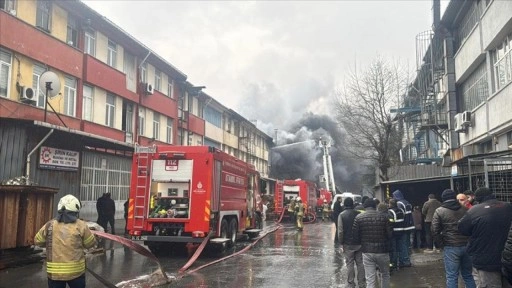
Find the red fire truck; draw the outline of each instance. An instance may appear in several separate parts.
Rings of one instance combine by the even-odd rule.
[[[322,213],[324,201],[326,201],[330,204],[332,200],[332,193],[326,189],[324,188],[320,188],[319,191],[319,196],[317,199],[317,213]]]
[[[294,180],[277,180],[275,185],[274,200],[274,212],[279,215],[282,213],[283,209],[287,209],[288,206],[292,200],[299,196],[301,197],[302,201],[307,207],[307,212],[311,213],[315,213],[317,204],[317,191],[316,184],[310,181],[299,179]]]
[[[151,251],[158,252],[171,248],[176,243],[201,243],[212,233],[208,243],[219,243],[224,247],[233,245],[242,232],[251,237],[257,236],[262,226],[261,217],[261,198],[259,188],[259,174],[253,166],[215,148],[206,146],[182,146],[160,145],[162,146],[143,147],[137,146],[133,158],[127,226],[132,240],[144,241]]]

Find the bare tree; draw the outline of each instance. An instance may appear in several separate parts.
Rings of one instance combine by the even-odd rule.
[[[398,64],[390,64],[381,58],[377,58],[360,74],[356,71],[350,73],[344,87],[336,96],[336,118],[339,124],[345,128],[348,146],[346,150],[356,158],[379,168],[379,176],[381,181],[389,180],[388,169],[399,161],[399,154],[403,133],[399,121],[395,121],[391,112],[391,107],[398,107],[400,99],[405,93],[409,79],[406,70]]]

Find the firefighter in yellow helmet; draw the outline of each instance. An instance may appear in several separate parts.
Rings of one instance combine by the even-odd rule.
[[[322,221],[325,221],[325,219],[329,219],[330,211],[330,206],[327,201],[326,199],[323,200],[322,211]]]
[[[302,202],[301,197],[297,197],[296,200],[296,207],[295,205],[296,216],[297,230],[302,231],[303,229],[303,220],[305,213],[305,207],[303,203]]]
[[[46,267],[48,278],[48,288],[65,287],[67,283],[70,287],[85,288],[85,256],[84,249],[88,249],[94,247],[97,243],[96,239],[88,227],[85,221],[78,218],[79,211],[81,207],[81,203],[75,196],[68,194],[60,199],[58,206],[58,216],[45,224],[38,232],[35,236],[35,244],[42,247],[46,247]]]
[[[288,213],[290,217],[292,223],[295,222],[295,218],[296,210],[295,212],[296,204],[296,199],[291,198],[294,196],[290,196],[290,202],[288,206]]]

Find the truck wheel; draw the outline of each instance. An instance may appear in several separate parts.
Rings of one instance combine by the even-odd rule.
[[[229,224],[229,233],[230,243],[227,245],[231,246],[234,246],[236,242],[237,238],[238,227],[236,219],[232,219]]]
[[[228,231],[228,223],[226,219],[224,219],[221,221],[220,236],[222,238],[229,238]],[[222,251],[226,249],[228,247],[228,243],[229,241],[225,242],[224,241],[220,248]]]
[[[228,235],[228,223],[226,219],[224,219],[221,221],[220,236],[222,238],[229,238]]]

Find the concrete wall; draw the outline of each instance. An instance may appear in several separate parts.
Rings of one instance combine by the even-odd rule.
[[[507,35],[507,27],[510,28],[512,20],[512,1],[493,1],[484,14],[482,18],[480,23],[482,32],[482,41],[484,49],[489,50],[493,48],[497,44],[496,41],[501,41],[501,39]]]
[[[456,81],[458,82],[462,79],[466,78],[472,71],[473,66],[479,57],[486,57],[482,47],[481,42],[481,33],[480,24],[477,25],[472,32],[465,40],[461,45],[455,56],[455,71]]]

